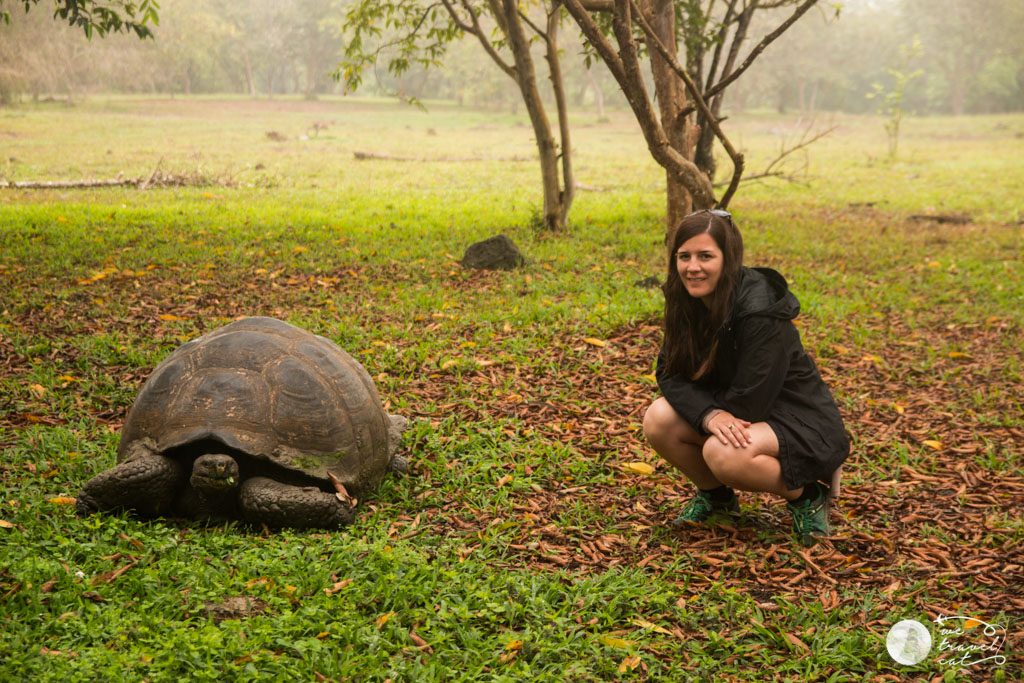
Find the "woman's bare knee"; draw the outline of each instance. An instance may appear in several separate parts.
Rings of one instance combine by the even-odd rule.
[[[648,408],[644,415],[643,426],[645,437],[652,443],[665,439],[673,439],[689,443],[699,444],[703,439],[671,406],[664,398],[658,398]]]
[[[741,459],[745,459],[739,449],[721,444],[717,439],[711,438],[704,443],[702,450],[702,456],[708,467],[718,480],[727,485],[732,485],[734,477],[735,468],[740,464]]]
[[[778,461],[779,443],[771,427],[765,423],[756,423],[750,427],[752,443],[742,448],[723,443],[715,437],[709,438],[702,447],[701,454],[709,469],[719,481],[734,488],[757,491],[774,491],[779,475]],[[766,472],[763,460],[776,463],[775,472]]]

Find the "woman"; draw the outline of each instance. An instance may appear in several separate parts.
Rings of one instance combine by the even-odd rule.
[[[728,211],[704,210],[685,216],[673,236],[669,254],[665,298],[664,340],[655,374],[663,396],[650,405],[644,417],[644,434],[660,456],[682,471],[698,490],[672,526],[703,522],[714,514],[738,512],[738,501],[734,489],[771,492],[787,500],[795,533],[805,545],[828,533],[828,486],[818,482],[829,478],[849,454],[849,442],[835,402],[801,343],[793,321],[800,309],[781,274],[767,268],[744,268],[742,239]]]

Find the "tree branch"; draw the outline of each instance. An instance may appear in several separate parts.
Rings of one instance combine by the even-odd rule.
[[[425,8],[421,16],[409,33],[401,37],[379,46],[373,54],[375,58],[379,55],[386,49],[402,43],[415,37],[424,24],[430,13],[433,9],[443,3],[443,1],[433,3]]]
[[[728,73],[732,71],[741,46],[746,37],[753,15],[759,5],[757,0],[753,0],[749,6],[745,7],[737,17],[737,26],[722,73]],[[709,96],[714,98],[711,104],[711,108],[716,117],[719,115],[722,98],[722,92]],[[711,83],[711,73],[707,82]]]
[[[592,0],[564,0],[563,4],[574,19],[589,43],[593,46],[621,86],[623,86],[625,77],[624,67],[621,59],[613,46],[607,40],[601,30],[590,15],[588,9],[595,4],[602,6],[592,11],[602,11],[611,10],[612,1],[594,3]],[[630,94],[623,88],[628,100]],[[603,5],[608,5],[607,9]]]
[[[519,17],[542,39],[546,41],[547,37],[545,31],[538,26],[530,19],[526,13],[519,9],[518,13]]]
[[[745,72],[763,50],[783,33],[819,0],[805,0],[794,12],[791,16],[772,32],[766,35],[750,53],[739,67],[724,77],[712,87],[708,88],[705,94],[709,98],[718,94]]]
[[[707,206],[714,203],[713,189],[710,181],[693,162],[686,158],[671,145],[662,125],[655,113],[645,86],[632,33],[629,0],[616,0],[614,4],[613,25],[618,51],[609,42],[583,5],[584,0],[563,0],[562,4],[577,23],[584,35],[601,57],[619,84],[640,126],[649,150],[656,162],[668,171],[678,177],[697,205]]]
[[[737,0],[729,0],[718,35],[715,49],[711,65],[708,71],[705,84],[705,91],[709,88],[713,82],[719,65],[722,52],[728,32],[730,22],[731,22]],[[709,4],[705,17],[710,17],[713,2]]]
[[[491,10],[491,14],[495,20],[502,33],[508,36],[510,30],[503,9],[501,0],[487,0],[487,3]],[[461,0],[465,3],[467,0]]]
[[[473,26],[464,22],[460,16],[457,13],[451,1],[452,0],[441,0],[442,4],[447,11],[453,22],[462,32],[473,34],[474,30]]]
[[[743,183],[773,177],[780,178],[792,182],[798,182],[797,175],[784,171],[782,166],[787,159],[796,152],[807,147],[813,143],[835,131],[838,127],[834,125],[810,135],[811,126],[809,125],[795,144],[789,147],[782,141],[778,155],[767,164],[762,171],[752,175],[745,175],[742,179]],[[723,186],[724,183],[715,185]]]
[[[457,17],[451,4],[451,0],[441,0],[448,12],[460,29],[475,36],[495,64],[505,73],[513,79],[517,78],[515,67],[507,63],[496,50],[486,36],[480,25],[478,16],[467,0],[460,0],[462,5],[469,15],[472,25],[466,25]]]

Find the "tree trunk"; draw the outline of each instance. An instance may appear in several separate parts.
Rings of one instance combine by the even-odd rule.
[[[559,197],[559,224],[564,228],[567,223],[567,216],[573,202],[575,193],[575,183],[571,159],[571,149],[570,132],[564,82],[560,66],[557,41],[560,9],[558,2],[554,2],[548,18],[547,31],[545,38],[546,46],[545,56],[549,66],[549,75],[555,100],[561,150],[562,191]]]
[[[246,86],[251,98],[257,98],[257,90],[250,56],[247,50],[243,51],[244,74],[246,81]]]
[[[712,206],[715,202],[713,187],[706,175],[692,161],[692,152],[696,138],[689,129],[683,128],[683,151],[670,141],[667,131],[679,120],[678,113],[667,120],[655,113],[644,79],[644,71],[640,66],[630,3],[616,2],[607,4],[598,0],[561,0],[564,6],[614,76],[639,124],[649,151],[656,162],[666,170],[668,196],[666,220],[670,230],[675,228],[680,218],[690,211],[692,206],[703,208]],[[668,35],[666,51],[670,57],[669,49],[675,49],[674,28],[674,13],[668,0],[657,0],[667,10],[659,18],[663,24],[660,29],[651,28],[653,35]],[[614,46],[590,14],[584,2],[594,10],[611,9]],[[659,105],[667,98],[660,90],[655,90]],[[676,87],[684,88],[686,84],[678,83]],[[665,33],[666,23],[669,30]]]
[[[669,65],[655,49],[649,49],[651,64],[661,123],[670,147],[689,160],[694,160],[693,135],[688,129],[685,119],[679,115],[687,104],[685,86]],[[649,5],[650,16],[648,20],[658,38],[673,58],[677,58],[675,8],[672,0],[653,0]],[[692,209],[692,199],[678,175],[668,168],[666,174],[667,203],[666,208],[666,228],[671,231]]]
[[[558,150],[537,86],[535,69],[530,53],[530,46],[520,19],[516,0],[502,0],[502,12],[510,49],[514,56],[516,79],[533,128],[541,165],[543,193],[543,223],[545,228],[552,231],[564,231],[566,211],[563,206],[559,177]]]
[[[715,138],[714,131],[709,124],[699,129],[699,135],[694,154],[694,162],[708,177],[713,183],[717,170],[717,163],[714,157],[714,146]]]

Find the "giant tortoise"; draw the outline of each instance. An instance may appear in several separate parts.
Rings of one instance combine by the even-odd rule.
[[[115,466],[88,481],[77,498],[77,513],[85,515],[101,510],[130,509],[143,516],[176,515],[212,520],[239,519],[272,527],[338,528],[351,522],[356,499],[369,495],[389,469],[405,471],[405,460],[396,454],[406,418],[386,414],[370,376],[357,361],[331,341],[273,318],[255,317],[238,320],[181,346],[157,367],[140,391],[123,428]]]

